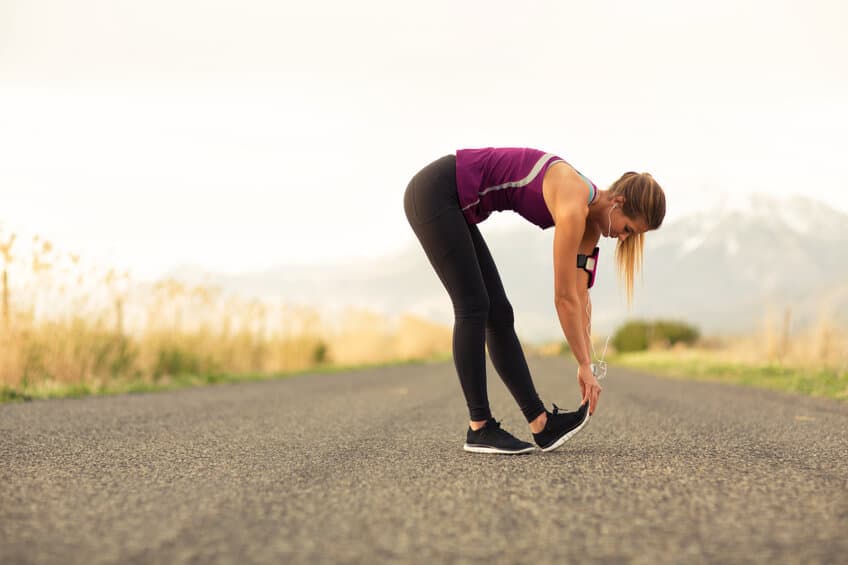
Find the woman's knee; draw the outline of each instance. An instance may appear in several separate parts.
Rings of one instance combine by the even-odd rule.
[[[512,327],[514,323],[514,311],[509,301],[504,300],[491,302],[487,317],[487,325],[490,327]]]
[[[455,318],[460,319],[475,319],[486,320],[490,311],[490,300],[487,292],[483,291],[474,294],[466,296],[454,302],[454,308]]]

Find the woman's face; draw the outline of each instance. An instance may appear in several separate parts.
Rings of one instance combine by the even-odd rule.
[[[617,238],[621,241],[625,241],[629,236],[639,233],[643,233],[647,231],[647,225],[641,218],[635,219],[625,215],[620,204],[617,206],[610,206],[607,215],[606,221],[602,221],[601,229],[605,237]]]

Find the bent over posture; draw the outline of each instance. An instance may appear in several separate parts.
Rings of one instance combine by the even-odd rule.
[[[634,274],[641,266],[644,232],[659,228],[665,215],[665,196],[659,184],[647,173],[626,172],[607,190],[602,190],[563,159],[533,148],[492,148],[462,149],[433,161],[413,176],[404,193],[404,211],[433,268],[450,296],[454,308],[453,358],[471,418],[464,450],[481,453],[528,453],[536,447],[509,434],[491,415],[487,394],[485,351],[487,344],[492,363],[528,421],[535,442],[544,452],[558,448],[584,426],[597,407],[601,389],[592,371],[590,337],[587,333],[591,313],[587,289],[594,283],[594,267],[598,256],[596,245],[601,235],[618,238],[616,259],[631,300]],[[555,307],[566,339],[577,361],[582,400],[576,412],[547,411],[534,386],[527,363],[515,331],[513,312],[490,252],[476,224],[486,219],[493,211],[513,210],[543,230],[554,226]]]

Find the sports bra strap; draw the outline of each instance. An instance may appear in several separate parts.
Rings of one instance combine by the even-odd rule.
[[[591,203],[594,199],[596,190],[594,186],[588,178],[578,171],[578,175],[584,180],[589,187],[590,192],[588,201],[587,205]]]

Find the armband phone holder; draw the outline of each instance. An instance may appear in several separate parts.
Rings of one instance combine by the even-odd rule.
[[[589,274],[588,288],[592,288],[595,281],[597,264],[599,253],[599,247],[595,247],[591,255],[579,254],[577,256],[577,267],[582,269]]]

